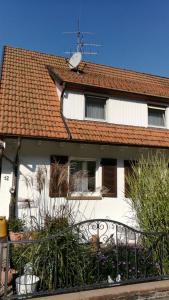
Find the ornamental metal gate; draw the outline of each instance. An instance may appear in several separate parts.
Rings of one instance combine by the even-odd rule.
[[[7,253],[5,263],[2,270],[0,291],[4,298],[13,298],[64,293],[126,284],[156,280],[160,280],[169,278],[169,233],[145,233],[134,229],[126,225],[116,221],[104,219],[92,219],[74,225],[70,227],[64,222],[57,226],[57,233],[50,234],[43,230],[31,232],[28,239],[17,241],[7,241]],[[10,283],[9,274],[13,271],[13,279]]]

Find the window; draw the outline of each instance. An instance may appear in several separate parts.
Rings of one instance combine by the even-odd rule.
[[[101,197],[117,197],[117,160],[107,158],[103,158],[99,160],[89,159],[84,159],[68,158],[67,156],[63,156],[51,155],[50,177],[50,181],[49,196],[52,198],[59,197],[78,198],[78,197],[86,199],[101,199]]]
[[[151,126],[163,127],[167,126],[165,124],[165,110],[167,110],[163,107],[148,106],[148,125]]]
[[[85,193],[90,192],[95,192],[96,189],[95,184],[96,165],[96,161],[83,161],[73,160],[71,161],[70,162],[70,172],[69,183],[71,192]]]
[[[85,109],[85,118],[93,119],[104,120],[105,120],[105,110],[106,100],[107,99],[98,97],[90,96],[86,96]]]

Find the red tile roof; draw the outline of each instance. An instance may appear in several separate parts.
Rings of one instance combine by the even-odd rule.
[[[98,88],[102,88],[110,90],[120,91],[134,93],[142,95],[156,96],[159,97],[169,98],[169,78],[161,77],[148,74],[142,73],[110,67],[99,65],[93,63],[89,63],[81,62],[80,69],[84,71],[79,73],[71,71],[68,67],[66,68],[59,67],[54,69],[54,72],[65,81],[71,83],[82,84],[80,85],[90,86]]]
[[[110,144],[138,145],[142,146],[163,147],[169,147],[169,130],[163,129],[151,128],[147,128],[135,126],[123,125],[118,125],[102,122],[88,121],[70,120],[70,118],[67,122],[71,132],[73,141],[74,140],[90,142],[94,142]]]
[[[59,65],[64,61],[64,59],[21,49],[6,47],[4,53],[0,95],[0,133],[29,136],[37,136],[55,138],[67,138],[68,136],[65,126],[60,114],[60,104],[58,96],[56,92],[56,87],[48,72],[46,65],[50,64]]]
[[[68,140],[69,136],[64,122],[60,112],[60,101],[56,92],[56,87],[50,75],[47,67],[51,66],[62,79],[68,82],[110,89],[149,95],[167,97],[169,101],[169,79],[151,75],[111,67],[87,62],[82,62],[79,68],[83,69],[83,73],[78,74],[68,69],[65,58],[27,50],[10,47],[5,47],[0,92],[0,135],[20,135],[20,136],[62,139]],[[161,129],[154,129],[120,125],[108,124],[104,122],[95,122],[71,120],[67,120],[73,140],[76,141],[99,142],[105,143],[139,145],[146,146],[169,147],[169,130]]]

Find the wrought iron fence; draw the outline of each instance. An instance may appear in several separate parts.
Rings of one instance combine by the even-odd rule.
[[[138,231],[118,222],[105,219],[95,219],[82,222],[58,231],[55,235],[46,236],[43,231],[34,233],[29,239],[15,242],[11,241],[7,241],[7,255],[5,271],[4,297],[10,298],[40,295],[55,294],[103,287],[107,287],[136,282],[142,282],[150,280],[157,280],[169,278],[169,235],[166,233],[146,233]],[[11,286],[13,290],[9,291],[8,278],[9,267],[15,270],[15,275]]]

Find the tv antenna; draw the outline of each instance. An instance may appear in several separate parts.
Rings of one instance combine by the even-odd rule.
[[[78,22],[77,31],[71,32],[64,32],[64,34],[71,34],[76,35],[76,44],[75,51],[66,51],[65,54],[73,55],[77,53],[81,53],[81,57],[82,59],[82,55],[96,55],[99,53],[96,51],[90,51],[85,48],[92,47],[99,47],[103,46],[95,43],[88,43],[84,42],[84,35],[92,35],[95,33],[89,32],[84,32],[80,31],[80,23],[78,18]],[[80,57],[80,54],[77,54],[78,57]]]

